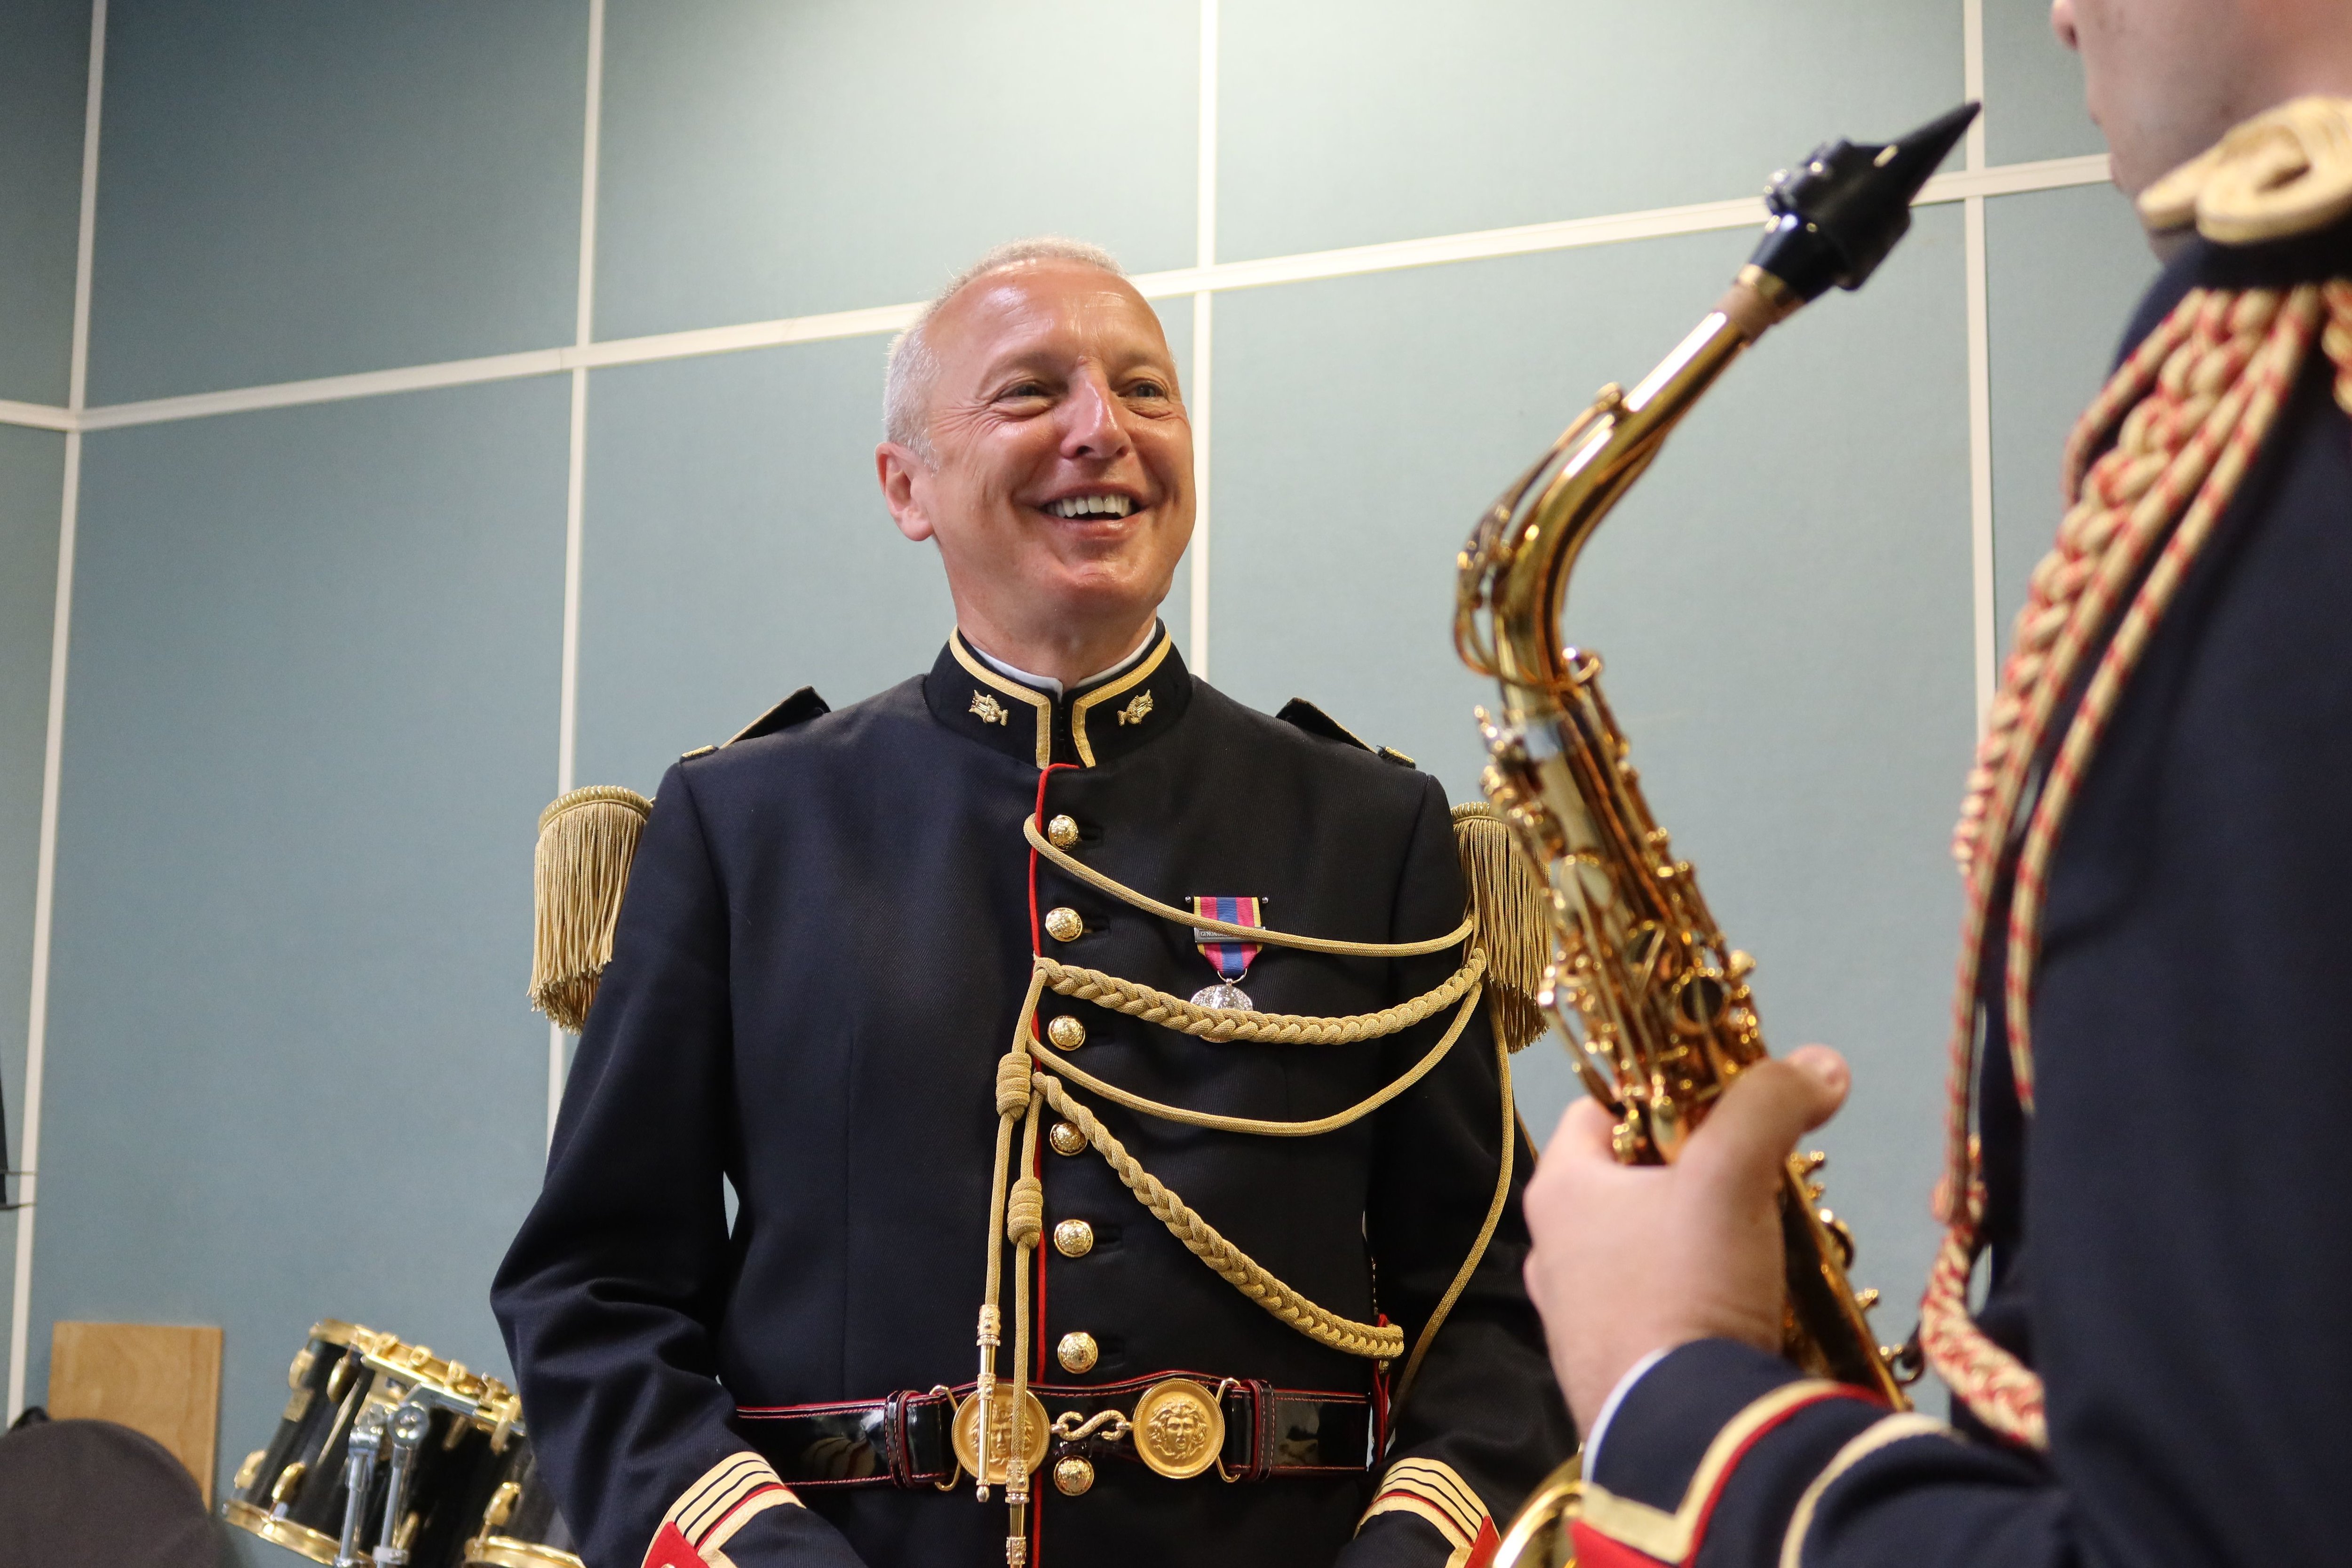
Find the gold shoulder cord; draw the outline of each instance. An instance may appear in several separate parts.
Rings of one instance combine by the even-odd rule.
[[[1318,1017],[1210,1007],[1104,973],[1037,955],[1011,1047],[1000,1061],[994,1099],[1000,1120],[990,1209],[986,1298],[980,1312],[977,1431],[990,1435],[991,1459],[976,1480],[983,1500],[992,1480],[1003,1479],[1014,1510],[1025,1509],[1027,1486],[1019,1463],[993,1464],[997,1425],[1010,1453],[1013,1426],[1028,1405],[1029,1259],[1045,1228],[1042,1183],[1028,1172],[1042,1104],[1073,1124],[1144,1206],[1221,1278],[1289,1327],[1332,1349],[1387,1363],[1405,1352],[1402,1328],[1351,1321],[1307,1299],[1243,1251],[1139,1163],[1088,1108],[1073,1097],[1065,1079],[1133,1111],[1181,1124],[1256,1136],[1305,1138],[1345,1128],[1388,1104],[1421,1080],[1449,1055],[1488,991],[1488,952],[1475,910],[1442,936],[1412,942],[1354,942],[1218,921],[1154,900],[1075,859],[1046,838],[1033,816],[1023,825],[1029,846],[1065,873],[1140,910],[1176,924],[1275,946],[1346,956],[1396,958],[1426,955],[1469,942],[1462,964],[1438,986],[1393,1007],[1350,1016]],[[1301,1045],[1347,1045],[1387,1037],[1454,1006],[1454,1019],[1441,1038],[1401,1076],[1351,1106],[1319,1119],[1279,1121],[1219,1115],[1166,1103],[1119,1088],[1080,1068],[1039,1038],[1034,1025],[1035,1005],[1047,990],[1209,1041]],[[1507,1199],[1517,1131],[1507,1056],[1518,1030],[1500,1016],[1520,976],[1513,973],[1495,994],[1496,1058],[1501,1088],[1501,1158],[1492,1201],[1468,1255],[1418,1337],[1394,1396],[1401,1405],[1434,1337],[1483,1258]],[[1013,1372],[1010,1403],[994,1419],[1003,1249],[1008,1241],[1015,1250]],[[1460,818],[1484,815],[1475,807],[1456,809],[1457,832],[1475,836]],[[1012,1165],[1015,1123],[1021,1130],[1020,1163]],[[1473,877],[1481,891],[1496,877]]]

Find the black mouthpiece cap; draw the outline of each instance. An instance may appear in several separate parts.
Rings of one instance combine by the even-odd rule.
[[[1799,169],[1776,174],[1766,191],[1769,216],[1765,238],[1749,260],[1775,277],[1802,300],[1810,302],[1832,285],[1851,290],[1863,284],[1909,228],[1911,203],[1978,114],[1980,105],[1970,100],[1894,142],[1880,145],[1838,142],[1819,147]]]

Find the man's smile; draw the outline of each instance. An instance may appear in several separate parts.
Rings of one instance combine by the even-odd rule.
[[[1139,509],[1139,503],[1130,496],[1108,492],[1095,492],[1071,496],[1044,503],[1040,509],[1058,518],[1070,519],[1092,516],[1124,519]]]

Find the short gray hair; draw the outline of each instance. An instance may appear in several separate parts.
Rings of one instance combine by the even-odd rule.
[[[884,405],[885,440],[910,448],[928,463],[934,459],[928,434],[929,400],[938,374],[938,361],[928,342],[927,329],[943,306],[968,285],[988,274],[1012,266],[1044,261],[1067,261],[1094,268],[1123,279],[1128,276],[1113,256],[1101,247],[1062,236],[1047,235],[1013,241],[993,247],[961,272],[925,305],[914,321],[891,341],[887,353]]]

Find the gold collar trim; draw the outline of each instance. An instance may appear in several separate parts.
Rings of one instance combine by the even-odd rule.
[[[1164,660],[1172,645],[1172,636],[1162,627],[1157,646],[1125,674],[1075,700],[1071,708],[1071,725],[1074,743],[1082,763],[1089,768],[1097,764],[1087,733],[1087,721],[1090,710],[1106,700],[1123,694],[1150,677]],[[1149,710],[1149,705],[1135,717],[1138,723]]]
[[[1041,771],[1051,764],[1053,701],[1048,696],[1000,675],[971,652],[958,628],[951,631],[949,648],[963,669],[986,686],[1030,706],[1034,711],[1035,730],[1034,752],[1035,764]]]

